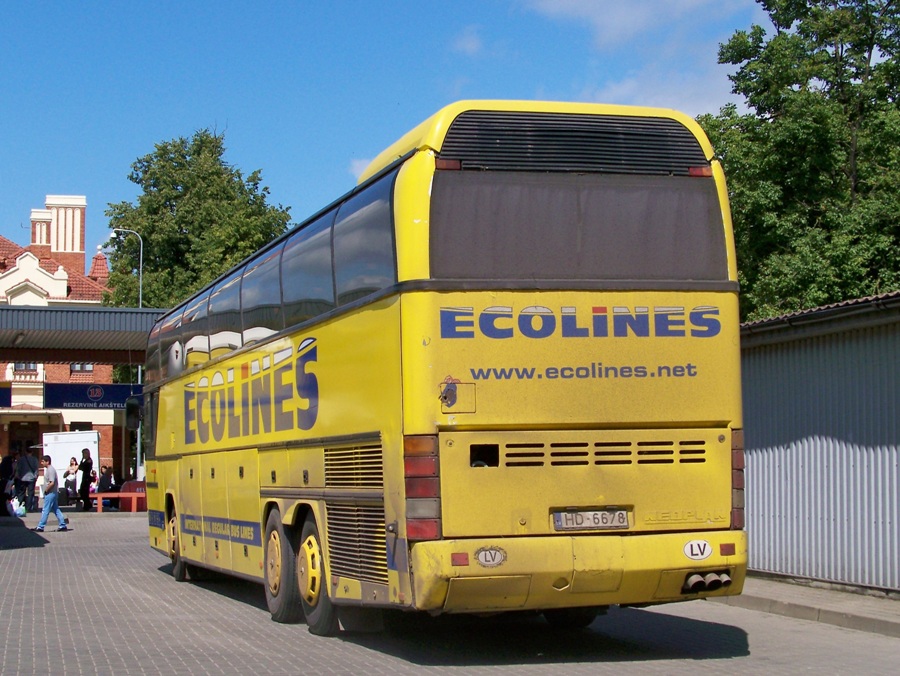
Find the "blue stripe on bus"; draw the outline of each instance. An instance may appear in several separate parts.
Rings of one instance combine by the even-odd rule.
[[[218,539],[255,546],[261,546],[261,529],[258,523],[214,517],[204,517],[197,515],[181,514],[181,529],[183,533],[190,535],[206,535]]]
[[[157,510],[148,510],[148,516],[149,526],[161,529],[165,529],[165,516],[164,512]]]

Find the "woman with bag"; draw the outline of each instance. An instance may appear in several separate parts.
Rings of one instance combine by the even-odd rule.
[[[77,487],[77,474],[79,470],[79,465],[75,457],[72,457],[68,466],[63,476],[67,502],[76,500],[78,496]]]

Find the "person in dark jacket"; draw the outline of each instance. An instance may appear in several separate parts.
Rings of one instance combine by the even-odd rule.
[[[82,474],[81,484],[79,488],[79,495],[83,505],[82,507],[83,511],[89,511],[92,506],[92,501],[90,495],[90,490],[92,479],[93,462],[88,448],[82,449],[82,459],[78,467]]]
[[[112,468],[102,464],[101,473],[98,481],[97,492],[97,500],[104,499],[100,494],[104,494],[119,491],[119,486],[116,485]],[[118,499],[107,498],[109,505],[112,510],[118,510]]]
[[[0,492],[3,493],[2,498],[3,504],[0,510],[0,518],[11,515],[10,507],[8,507],[8,503],[15,494],[15,465],[18,458],[18,451],[14,450],[10,450],[6,456],[0,462]],[[9,490],[6,489],[9,483]]]
[[[21,454],[16,463],[15,475],[17,483],[17,488],[16,492],[19,499],[19,503],[24,505],[26,512],[35,511],[37,507],[37,499],[35,495],[35,485],[37,480],[39,467],[39,461],[34,456],[30,448],[26,448],[25,452]]]

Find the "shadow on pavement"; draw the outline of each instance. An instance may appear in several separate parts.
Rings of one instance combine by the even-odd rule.
[[[388,612],[385,619],[386,630],[380,633],[364,634],[340,633],[341,640],[423,666],[488,666],[540,664],[642,662],[691,659],[696,660],[727,659],[749,655],[749,640],[745,631],[737,627],[641,609],[612,608],[607,615],[598,617],[589,628],[580,630],[563,630],[552,628],[538,613],[511,613],[489,617],[454,615],[432,617],[425,613]],[[268,613],[262,584],[204,570],[204,579],[186,583]],[[171,576],[172,566],[168,562],[157,569],[162,574]],[[305,632],[302,622],[297,628]]]
[[[511,614],[489,618],[462,616],[444,616],[435,618],[422,614],[401,614],[388,620],[389,630],[382,634],[342,634],[345,640],[424,666],[485,666],[582,662],[640,662],[689,659],[699,660],[724,659],[749,655],[749,644],[746,632],[736,627],[641,610],[612,608],[606,616],[600,616],[588,629],[564,631],[552,628],[537,614]],[[634,641],[634,635],[644,636],[646,640]]]
[[[201,580],[179,583],[172,580],[172,585],[185,584],[195,585],[203,589],[258,609],[268,612],[263,586],[259,583],[234,577],[213,571],[203,570]],[[172,564],[168,563],[157,568],[159,572],[170,577],[172,573]]]
[[[43,546],[49,542],[44,533],[38,533],[30,530],[22,519],[18,517],[5,516],[0,518],[0,551],[39,547]]]

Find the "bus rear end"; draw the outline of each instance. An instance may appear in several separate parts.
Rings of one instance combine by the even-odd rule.
[[[669,112],[594,106],[540,106],[530,109],[494,106],[456,111],[441,145],[421,150],[398,180],[397,204],[403,204],[404,182],[433,170],[428,221],[429,276],[404,293],[401,300],[404,450],[404,518],[398,533],[406,540],[413,607],[434,612],[487,612],[533,608],[563,622],[589,620],[594,609],[616,604],[650,604],[740,592],[746,571],[736,269],[724,181],[705,139],[692,120]],[[414,260],[403,220],[398,218],[397,247],[402,281],[405,260]]]

